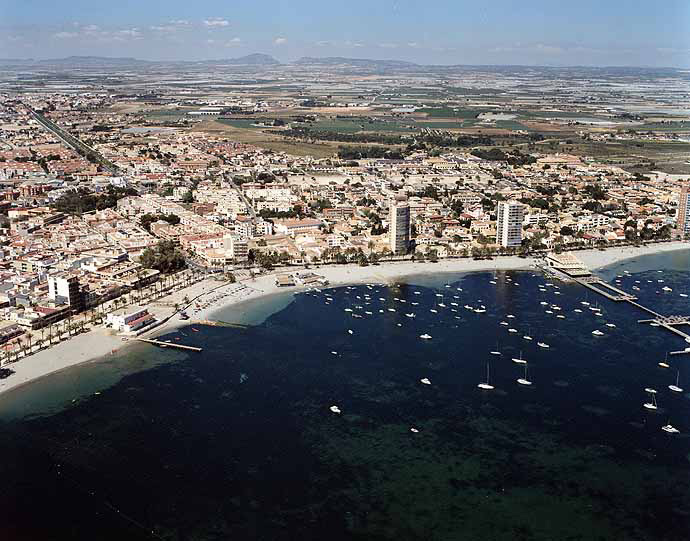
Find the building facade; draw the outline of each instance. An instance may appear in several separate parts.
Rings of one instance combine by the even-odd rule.
[[[155,321],[155,317],[149,313],[147,308],[139,308],[131,312],[121,311],[113,313],[109,313],[106,317],[106,323],[112,326],[112,328],[119,332],[131,333],[151,324]]]
[[[49,295],[50,300],[59,304],[65,304],[69,306],[71,310],[75,313],[83,311],[85,307],[85,296],[80,285],[78,277],[73,275],[56,275],[48,277]]]
[[[389,238],[390,250],[395,254],[404,255],[409,251],[410,245],[411,230],[410,215],[410,207],[407,199],[397,198],[390,202],[389,229]]]
[[[677,226],[680,234],[684,235],[690,235],[690,183],[687,182],[682,185],[678,209],[677,220]]]
[[[504,247],[511,247],[520,246],[522,241],[522,226],[524,218],[524,207],[520,203],[513,201],[507,202],[499,202],[497,210],[497,224],[496,243]]]

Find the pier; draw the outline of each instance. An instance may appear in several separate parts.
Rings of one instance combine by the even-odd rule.
[[[136,340],[159,346],[160,347],[166,348],[168,347],[197,352],[201,352],[203,348],[199,347],[191,346],[169,342],[167,342],[151,339],[140,338],[136,338]]]
[[[649,324],[657,327],[661,327],[673,333],[682,338],[688,343],[690,343],[690,335],[676,327],[686,325],[690,326],[690,316],[673,315],[665,316],[660,314],[649,308],[644,306],[637,302],[637,297],[624,291],[617,287],[610,284],[595,276],[586,277],[575,279],[576,282],[601,295],[610,300],[617,302],[627,302],[633,306],[654,316],[650,319],[637,320],[641,324]],[[690,349],[670,353],[674,355],[690,353]]]
[[[591,277],[577,278],[575,281],[595,292],[613,301],[619,302],[624,301],[634,301],[638,299],[634,296],[604,281],[597,277]]]
[[[190,322],[193,324],[210,326],[223,327],[227,327],[241,329],[246,329],[250,327],[245,324],[228,322],[217,320],[194,320]]]

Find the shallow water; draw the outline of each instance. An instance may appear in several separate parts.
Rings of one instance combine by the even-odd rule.
[[[0,402],[5,418],[0,443],[1,508],[11,517],[7,539],[442,539],[686,539],[689,530],[690,376],[686,356],[672,357],[669,371],[657,367],[667,351],[685,348],[684,341],[661,329],[637,324],[646,315],[629,306],[609,302],[578,286],[552,282],[528,272],[495,272],[411,278],[398,286],[352,286],[278,297],[226,312],[226,321],[255,320],[249,329],[206,327],[180,329],[165,338],[203,346],[203,354],[182,354],[142,346],[106,363],[86,365],[45,379]],[[627,291],[638,285],[640,302],[665,314],[688,313],[688,300],[678,294],[690,290],[690,255],[676,253],[644,258],[601,272]],[[644,409],[645,387],[656,387],[659,410],[653,414]],[[522,354],[529,364],[529,388],[515,383],[525,369],[509,360]],[[475,386],[485,379],[488,361],[495,391],[482,392]],[[666,390],[680,368],[682,394]],[[670,421],[682,433],[671,437],[659,429]],[[465,305],[486,306],[486,314],[467,310]],[[603,308],[599,318],[582,301]],[[342,414],[328,410],[337,404]],[[657,273],[661,265],[673,270]]]

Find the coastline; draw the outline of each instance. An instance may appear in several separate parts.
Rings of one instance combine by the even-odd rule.
[[[188,311],[190,319],[185,321],[174,316],[164,323],[142,334],[149,338],[162,335],[181,327],[213,320],[233,307],[244,303],[276,295],[294,293],[308,289],[303,286],[280,288],[275,285],[275,274],[268,274],[252,279],[246,279],[233,284],[222,284],[209,278],[153,303],[154,310],[165,317],[173,314],[172,304],[180,302],[183,297],[196,298],[208,306],[195,310],[192,305]],[[440,260],[436,263],[394,262],[383,262],[377,266],[337,265],[314,267],[309,270],[323,276],[329,281],[329,287],[366,283],[388,284],[406,277],[425,274],[453,274],[500,270],[525,270],[534,268],[534,259],[505,256],[490,260],[452,259]],[[114,335],[103,328],[99,327],[31,355],[9,366],[15,373],[0,381],[0,394],[5,394],[46,376],[85,363],[106,360],[110,353],[128,347],[134,340],[122,341],[120,336]],[[608,248],[604,251],[594,249],[575,252],[578,258],[593,271],[633,258],[681,250],[690,250],[690,242],[671,242],[638,247]]]

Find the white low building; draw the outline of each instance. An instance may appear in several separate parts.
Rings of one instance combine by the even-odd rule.
[[[138,308],[132,311],[123,310],[108,314],[106,318],[106,323],[119,332],[129,333],[134,332],[146,326],[151,324],[155,321],[155,317],[149,313],[147,308]]]

